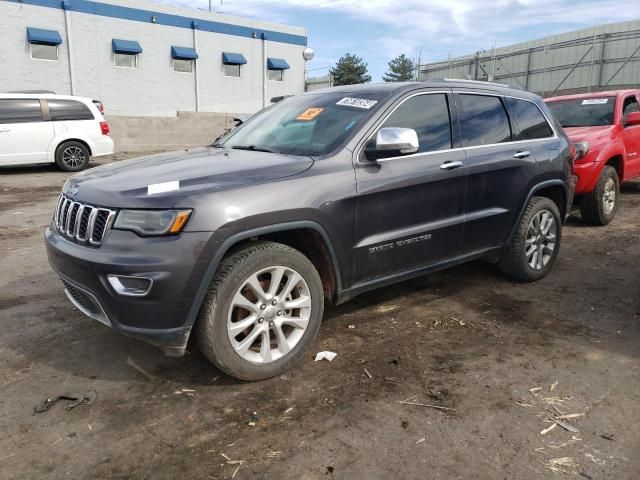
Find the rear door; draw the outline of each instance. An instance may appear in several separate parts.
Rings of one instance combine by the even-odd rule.
[[[537,106],[531,102],[515,99],[508,99],[500,95],[486,93],[458,92],[455,97],[461,112],[461,124],[463,144],[466,152],[469,171],[468,193],[465,212],[466,222],[463,243],[463,253],[471,254],[502,245],[510,233],[522,202],[530,187],[530,179],[536,176],[536,158],[539,154],[540,142],[529,137],[552,136],[553,132]],[[514,117],[510,119],[507,102],[510,104],[513,117],[520,116],[522,124],[519,131]],[[536,113],[545,122],[539,126],[530,116],[536,117]]]
[[[640,106],[638,100],[638,95],[631,94],[624,97],[622,105],[622,120],[623,130],[621,134],[621,138],[624,144],[626,155],[624,172],[625,180],[640,176],[640,125],[626,125],[626,118],[629,113],[640,111]]]
[[[39,99],[16,99],[0,99],[0,165],[40,163],[49,161],[48,150],[53,137],[53,127],[51,123],[44,120],[42,107]]]
[[[379,128],[386,127],[412,128],[417,132],[420,145],[419,153],[371,161],[367,160],[361,152],[356,164],[357,195],[356,206],[356,246],[357,280],[362,281],[383,277],[437,263],[456,256],[461,243],[464,221],[464,204],[466,192],[466,168],[464,151],[452,148],[454,140],[451,119],[451,94],[447,92],[427,92],[404,97],[369,138],[374,138]]]

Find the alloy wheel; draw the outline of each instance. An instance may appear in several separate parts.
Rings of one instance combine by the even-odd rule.
[[[63,151],[62,160],[65,165],[71,168],[76,168],[80,166],[84,163],[85,159],[85,155],[81,148],[74,146],[70,146]]]
[[[547,210],[540,210],[533,218],[529,224],[525,238],[525,250],[526,260],[529,266],[535,270],[541,270],[548,264],[552,257],[556,247],[557,227],[553,214]]]
[[[609,177],[606,181],[604,186],[603,193],[603,210],[606,215],[610,215],[615,206],[616,196],[616,190],[615,183],[614,179]]]
[[[274,266],[256,272],[246,279],[233,297],[227,320],[227,330],[229,339],[234,350],[240,357],[249,362],[259,364],[271,363],[287,355],[300,342],[309,324],[311,313],[311,296],[309,287],[303,277],[290,267]]]

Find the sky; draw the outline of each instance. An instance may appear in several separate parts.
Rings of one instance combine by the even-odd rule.
[[[309,76],[322,76],[344,53],[353,53],[363,58],[374,81],[380,81],[391,59],[402,53],[423,63],[446,60],[450,56],[457,56],[512,44],[605,23],[640,19],[640,0],[357,0],[212,0],[214,11],[303,27],[308,30],[308,42],[315,52],[315,58],[307,64]],[[208,10],[209,0],[155,0],[170,5]]]

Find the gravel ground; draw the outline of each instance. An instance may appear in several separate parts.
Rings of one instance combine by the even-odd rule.
[[[62,286],[47,264],[42,235],[66,175],[50,166],[0,170],[0,254],[3,261],[0,286],[0,478],[309,479],[513,479],[569,478],[638,479],[640,472],[640,184],[624,185],[621,210],[609,228],[586,227],[574,216],[565,228],[562,249],[553,273],[536,284],[516,284],[499,274],[493,265],[477,262],[366,294],[341,307],[329,309],[313,351],[291,373],[260,383],[241,383],[221,374],[196,352],[179,359],[166,358],[155,348],[118,334],[80,314],[65,298]],[[34,416],[33,409],[40,400],[66,392],[81,392],[96,390],[95,403],[66,412],[60,405]],[[339,353],[334,362],[313,362],[314,353],[325,349]],[[566,420],[551,430],[550,416],[579,414]]]

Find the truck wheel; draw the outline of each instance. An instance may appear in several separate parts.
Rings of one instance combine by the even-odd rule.
[[[73,172],[80,171],[86,168],[90,159],[90,153],[87,147],[81,143],[73,141],[69,141],[61,144],[56,150],[55,159],[57,166],[62,170],[68,172]]]
[[[506,274],[520,281],[536,281],[547,275],[551,269],[559,252],[562,233],[562,224],[560,212],[556,204],[547,197],[533,197],[529,203],[512,238],[499,262],[499,268]]]
[[[271,242],[257,242],[224,258],[203,302],[196,322],[195,333],[200,350],[212,363],[225,373],[242,380],[261,380],[277,375],[289,369],[303,357],[318,332],[323,314],[324,304],[323,286],[319,275],[313,264],[301,252],[282,244]]]
[[[591,225],[602,226],[609,224],[613,219],[618,208],[618,201],[620,194],[620,185],[617,171],[611,166],[605,166],[597,183],[593,191],[581,198],[580,205],[581,216],[584,222]]]

